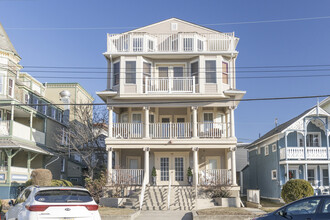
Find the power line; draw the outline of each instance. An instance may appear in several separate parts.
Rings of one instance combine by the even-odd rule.
[[[329,67],[330,65],[330,64],[311,64],[309,65],[282,65],[256,66],[244,66],[228,67],[231,68],[241,69],[246,68],[248,69],[253,68],[288,68],[307,67]],[[106,69],[106,70],[110,68],[104,67],[96,67],[78,66],[47,66],[29,65],[24,65],[23,68],[37,68],[56,69]]]
[[[5,29],[12,30],[26,30],[43,31],[47,31],[51,30],[55,31],[62,30],[77,30],[75,31],[84,30],[105,30],[112,29],[116,30],[125,29],[131,29],[140,28],[141,26],[140,27],[134,26],[123,26],[119,27],[8,27]],[[299,21],[318,20],[329,19],[330,17],[330,16],[320,16],[316,17],[311,17],[297,18],[279,19],[267,20],[247,21],[232,22],[222,23],[217,23],[201,24],[199,25],[210,26],[219,26],[232,25],[253,24],[268,23],[289,22]]]
[[[125,105],[123,106],[132,105],[155,105],[160,104],[158,105],[167,104],[181,104],[202,103],[208,103],[213,102],[211,103],[217,102],[215,103],[228,102],[235,101],[240,102],[261,101],[269,101],[284,100],[305,99],[330,97],[330,93],[326,95],[321,95],[305,96],[301,96],[279,97],[272,97],[256,98],[238,99],[234,99],[228,98],[230,99],[217,100],[213,100],[193,101],[195,100],[189,101],[175,101],[153,102],[145,102],[144,100],[142,104],[142,102],[122,103],[111,104],[101,103],[72,103],[68,104],[60,103],[54,103],[32,104],[27,104],[23,103],[19,104],[0,103],[0,106],[13,106],[11,105],[18,106],[42,106],[55,105],[62,106],[66,105],[81,106],[99,106],[103,105],[112,106],[112,105],[116,106],[120,106]]]

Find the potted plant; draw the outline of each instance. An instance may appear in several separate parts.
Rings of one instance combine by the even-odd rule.
[[[193,176],[192,171],[190,167],[189,166],[187,172],[188,182],[191,186],[192,184],[192,178]]]
[[[156,185],[156,177],[157,175],[155,167],[153,167],[151,175],[152,175],[152,179],[153,185]]]

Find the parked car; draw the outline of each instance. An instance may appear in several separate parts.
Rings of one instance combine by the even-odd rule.
[[[84,220],[86,219],[93,220],[101,220],[98,210],[98,206],[88,191],[84,188],[70,187],[47,187],[29,186],[20,193],[15,202],[12,199],[9,203],[10,207],[4,218],[8,220],[13,219],[21,220],[50,219]]]
[[[301,199],[284,206],[277,210],[261,217],[255,218],[255,220],[281,220],[285,219],[300,220],[321,220],[330,219],[330,195],[324,195],[322,196],[314,196]]]

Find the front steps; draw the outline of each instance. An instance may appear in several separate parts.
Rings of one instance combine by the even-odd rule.
[[[170,205],[170,210],[191,210],[195,208],[195,188],[190,186],[171,186]],[[167,206],[168,194],[168,186],[150,186],[146,188],[142,210],[168,210]]]

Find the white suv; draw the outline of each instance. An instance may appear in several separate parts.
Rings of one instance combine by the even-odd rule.
[[[76,220],[101,220],[98,210],[98,206],[86,189],[73,187],[46,187],[30,186],[23,190],[17,198],[15,202],[11,201],[9,202],[10,208],[6,214],[4,219],[11,220]]]

